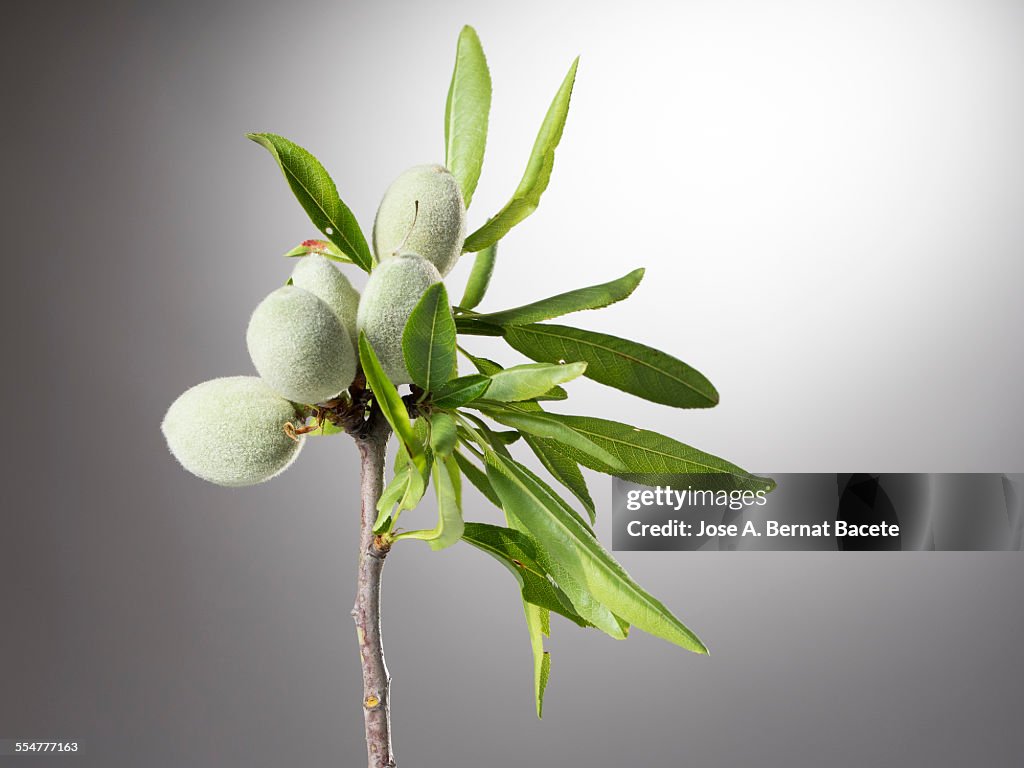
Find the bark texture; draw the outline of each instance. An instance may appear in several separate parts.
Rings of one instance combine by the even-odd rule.
[[[389,768],[396,765],[391,739],[390,710],[390,677],[384,658],[380,627],[380,598],[381,574],[389,548],[374,538],[373,529],[377,513],[376,507],[383,489],[385,450],[390,431],[384,419],[377,419],[378,423],[356,438],[361,460],[361,529],[356,602],[352,612],[355,621],[360,652],[363,681],[363,708],[369,768]]]

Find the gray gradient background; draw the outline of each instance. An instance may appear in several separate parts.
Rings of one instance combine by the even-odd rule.
[[[621,417],[671,433],[760,471],[1020,471],[1024,466],[1024,366],[1020,350],[1024,180],[1024,3],[1004,1],[901,2],[505,3],[180,2],[7,4],[2,27],[4,322],[6,420],[0,529],[0,738],[80,740],[78,756],[1,758],[13,765],[150,766],[345,766],[362,764],[359,673],[350,616],[356,538],[354,449],[342,439],[309,444],[298,466],[267,487],[226,492],[185,475],[166,455],[156,426],[166,406],[183,388],[216,375],[250,372],[242,336],[250,308],[288,273],[280,254],[311,231],[268,156],[241,136],[247,130],[276,130],[315,150],[368,230],[379,194],[406,165],[442,159],[442,109],[459,25],[475,23],[487,49],[495,83],[491,138],[472,223],[498,207],[517,182],[542,113],[573,54],[584,54],[569,123],[542,209],[507,238],[488,307],[498,308],[647,265],[648,277],[631,302],[584,319],[588,327],[641,337],[700,366],[722,390],[722,407],[703,413],[673,412],[582,383],[573,410],[596,412],[614,402]],[[1024,565],[1019,554],[622,553],[623,563],[705,638],[714,655],[700,659],[640,633],[623,644],[557,622],[545,721],[532,715],[529,647],[515,588],[502,569],[461,545],[437,555],[413,543],[396,551],[385,573],[385,636],[393,673],[398,757],[404,766],[628,765],[1018,766],[1024,699]],[[606,510],[611,484],[599,479],[595,497]],[[469,515],[490,515],[474,500]]]

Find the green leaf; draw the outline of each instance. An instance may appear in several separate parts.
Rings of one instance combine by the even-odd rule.
[[[427,542],[433,550],[437,551],[448,547],[455,543],[462,537],[464,525],[461,507],[461,491],[458,476],[459,469],[455,461],[450,458],[446,461],[435,461],[432,472],[438,507],[438,523],[434,529],[409,531],[398,534],[393,537],[394,541],[406,539],[419,539]]]
[[[593,417],[546,414],[549,418],[557,420],[572,428],[612,454],[628,469],[624,472],[595,460],[590,454],[559,444],[556,448],[584,466],[638,483],[650,485],[678,485],[682,482],[692,483],[696,487],[709,490],[772,490],[775,486],[773,479],[753,475],[727,461],[657,433],[617,422]]]
[[[301,257],[312,254],[317,254],[323,256],[328,259],[340,263],[353,263],[352,259],[344,255],[337,246],[329,241],[313,239],[304,241],[297,246],[286,253],[285,257],[292,258]]]
[[[364,333],[360,332],[359,343],[359,353],[361,365],[368,384],[380,409],[396,434],[408,451],[411,458],[421,470],[425,465],[424,448],[422,443],[415,433],[405,404],[394,385],[388,378]]]
[[[562,401],[568,399],[568,392],[563,388],[557,385],[547,392],[534,398],[535,401]]]
[[[395,507],[406,497],[410,489],[410,471],[411,465],[408,461],[408,456],[403,447],[399,446],[394,475],[381,494],[376,507],[378,514],[373,527],[373,531],[378,534],[390,529],[392,520],[397,511]]]
[[[373,527],[374,533],[379,534],[389,529],[394,512],[395,505],[399,503],[405,494],[409,486],[409,474],[406,468],[397,472],[382,493],[376,507],[378,514]]]
[[[492,430],[486,423],[469,413],[464,411],[459,413],[464,418],[471,420],[477,425],[479,438],[470,435],[460,427],[460,438],[463,443],[476,444],[484,451],[493,450],[510,461],[515,462],[518,467],[546,490],[564,509],[566,513],[575,517],[591,534],[595,535],[588,522],[541,479],[525,466],[516,462],[506,448],[507,442],[501,438],[503,433]],[[486,490],[481,490],[495,506],[502,507],[501,502],[497,498],[485,475],[482,479],[486,484]],[[524,402],[516,405],[523,411],[536,412],[543,412],[542,408],[534,402]],[[510,434],[521,434],[515,431]],[[560,457],[565,455],[556,452]],[[592,516],[588,510],[588,515]]]
[[[497,439],[502,445],[510,445],[518,441],[523,436],[518,430],[509,430],[507,431],[492,431],[491,435]]]
[[[466,310],[472,310],[482,301],[490,284],[496,260],[497,248],[496,242],[476,253],[473,266],[467,282],[463,297],[460,303],[460,307]]]
[[[402,339],[403,356],[414,383],[426,391],[431,391],[440,387],[448,381],[456,365],[456,331],[444,283],[435,283],[426,290],[411,313],[404,328]]]
[[[555,150],[560,142],[568,112],[570,99],[579,61],[578,56],[573,62],[550,106],[537,137],[525,172],[510,201],[490,220],[466,239],[463,251],[468,252],[478,252],[498,241],[513,227],[531,214],[538,207],[541,196],[548,186],[554,162]]]
[[[580,616],[583,621],[595,627],[616,640],[626,639],[627,630],[614,614],[597,600],[590,590],[566,564],[557,558],[547,544],[533,536],[523,524],[515,510],[524,504],[519,489],[495,479],[496,470],[492,462],[503,463],[518,470],[527,481],[568,519],[574,519],[556,502],[546,486],[514,461],[490,451],[486,454],[487,477],[501,500],[509,526],[529,536],[536,542],[538,559],[547,573],[549,581],[553,581],[558,587],[559,593],[569,602],[572,612]],[[580,530],[587,531],[586,523],[579,519]]]
[[[491,93],[491,79],[483,49],[475,30],[468,25],[463,27],[458,40],[455,64],[446,103],[445,116],[446,166],[459,182],[466,207],[469,207],[481,173],[487,136]]]
[[[574,518],[584,530],[592,536],[596,537],[596,533],[588,521],[555,491],[552,487],[525,465],[517,461],[507,454],[502,454],[498,451],[506,460],[511,463],[523,474],[529,478],[551,498],[555,503],[559,505],[566,514]]]
[[[474,356],[463,348],[458,347],[459,351],[474,365],[481,374],[488,376],[492,376],[500,371],[504,370],[504,367],[493,361],[486,358]]]
[[[420,502],[425,492],[432,460],[429,454],[425,456],[423,465],[419,466],[411,461],[405,447],[400,442],[397,453],[394,470],[394,476],[382,493],[377,506],[378,515],[373,527],[374,533],[379,534],[391,530],[395,521],[403,511],[414,509]],[[421,431],[417,426],[416,437],[422,441]]]
[[[550,673],[550,654],[544,650],[543,638],[550,635],[550,612],[555,611],[584,627],[591,626],[567,606],[568,599],[549,580],[546,570],[535,557],[540,551],[529,535],[513,529],[467,522],[463,540],[495,558],[511,572],[519,582],[534,660],[534,684],[537,715],[542,716],[544,694]]]
[[[501,509],[501,502],[497,495],[494,491],[485,473],[478,468],[472,461],[459,451],[456,451],[454,455],[459,467],[463,473],[480,492],[483,496],[495,506]]]
[[[395,516],[404,511],[415,509],[419,504],[425,494],[429,469],[434,465],[428,458],[427,463],[428,471],[420,472],[415,464],[411,462],[408,466],[408,483],[404,493],[395,511]]]
[[[373,261],[368,245],[355,217],[339,196],[334,182],[318,160],[304,148],[278,135],[267,133],[249,133],[247,137],[267,149],[277,162],[294,194],[318,230],[324,233],[354,263],[369,273],[372,267]]]
[[[487,430],[487,436],[488,440],[487,445],[496,449],[499,449],[517,442],[522,436],[521,432],[514,430]],[[464,442],[476,443],[476,441],[466,429],[460,428],[459,437]],[[462,412],[462,416],[470,415]]]
[[[505,369],[497,363],[488,359],[474,356],[464,349],[459,346],[459,350],[475,366],[480,373],[488,376],[492,376]],[[559,386],[555,386],[546,392],[531,399],[540,400],[564,400],[568,398],[568,394],[565,389]]]
[[[616,280],[567,292],[519,307],[495,313],[474,315],[471,319],[474,323],[481,322],[502,326],[531,324],[579,311],[601,308],[625,299],[631,295],[640,282],[644,274],[644,269],[639,268]]]
[[[431,415],[429,419],[430,431],[430,446],[435,455],[440,458],[445,458],[452,454],[456,446],[457,434],[457,426],[455,420],[451,415],[442,412],[438,412]]]
[[[528,531],[546,552],[550,560],[566,571],[596,601],[613,614],[649,633],[692,651],[707,654],[706,649],[696,636],[661,603],[640,587],[598,542],[573,518],[565,514],[562,508],[536,483],[512,463],[494,453],[488,453],[486,459],[489,479],[503,501],[506,514],[516,527]],[[566,589],[580,615],[589,620],[593,620],[575,601],[575,596]],[[615,622],[615,630],[622,633],[621,625]],[[556,575],[556,581],[564,587],[562,579]]]
[[[612,468],[619,472],[625,471],[626,467],[617,457],[553,414],[542,412],[528,412],[508,407],[491,407],[484,405],[477,406],[492,419],[500,423],[541,438],[548,438],[586,455],[595,463]]]
[[[569,600],[558,586],[554,584],[550,575],[551,570],[543,550],[529,534],[515,529],[481,523],[466,522],[463,537],[464,541],[491,555],[515,575],[520,583],[524,600],[561,615],[581,627],[592,626],[574,611]]]
[[[653,402],[681,408],[697,408],[712,407],[718,403],[719,395],[711,383],[699,372],[683,362],[660,351],[636,342],[605,334],[552,324],[533,324],[507,327],[505,337],[510,346],[532,359],[543,362],[584,361],[588,363],[586,377]]]
[[[492,449],[504,455],[509,455],[506,440],[489,425],[481,419],[465,411],[459,411],[459,417],[472,422],[474,427],[472,432],[467,426],[461,426],[459,436],[461,441],[465,444],[475,444],[482,450]]]
[[[556,441],[525,434],[524,439],[546,468],[556,479],[579,499],[586,509],[591,524],[597,521],[594,503],[590,495],[583,477],[576,462],[558,450]],[[533,401],[516,403],[515,408],[521,411],[531,413],[546,413],[540,405]],[[569,505],[563,504],[571,514],[577,514]],[[561,500],[552,490],[552,495]]]
[[[486,454],[487,476],[500,499],[510,526],[533,535],[533,532],[522,518],[530,516],[530,509],[540,503],[539,499],[543,499],[560,518],[575,521],[577,533],[593,539],[584,523],[570,515],[545,488],[513,461],[492,451]],[[537,542],[546,553],[546,564],[550,566],[550,574],[568,597],[574,610],[584,619],[613,638],[625,639],[626,632],[613,613],[593,593],[587,583],[579,578],[581,571],[576,565],[575,560],[565,561],[548,542],[534,535]],[[509,474],[514,470],[522,482],[511,481]]]
[[[587,511],[592,526],[596,521],[596,508],[578,464],[573,460],[553,447],[553,441],[526,434],[524,440],[551,475],[580,501]]]
[[[550,636],[550,615],[547,609],[539,607],[524,600],[524,607],[534,660],[534,682],[537,717],[542,718],[544,696],[550,675],[550,653],[544,650],[543,637]]]
[[[473,374],[450,380],[434,392],[431,401],[433,405],[439,408],[455,408],[471,402],[483,396],[490,384],[490,378],[481,374]]]
[[[547,364],[539,363],[522,365],[500,370],[491,375],[491,383],[485,393],[486,399],[502,402],[510,402],[530,399],[545,394],[556,386],[574,379],[583,374],[587,367],[585,363],[572,362],[565,364]]]
[[[461,315],[456,317],[456,328],[458,333],[466,335],[485,336],[491,336],[498,337],[505,335],[505,329],[501,326],[495,325],[490,323],[478,321],[472,316]]]

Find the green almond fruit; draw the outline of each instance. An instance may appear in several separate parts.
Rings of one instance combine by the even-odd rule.
[[[257,376],[238,376],[214,379],[192,387],[177,398],[169,408],[161,425],[169,450],[185,469],[197,476],[214,484],[230,487],[253,485],[270,479],[288,468],[298,455],[304,439],[294,440],[284,432],[286,422],[295,423],[299,418],[293,404],[276,393]]]
[[[376,216],[373,232],[373,242],[378,261],[385,261],[394,257],[399,250],[417,253],[432,263],[443,277],[449,273],[460,256],[466,233],[466,209],[458,182],[446,168],[437,164],[416,166],[406,171],[395,180],[384,195]]]
[[[330,260],[319,254],[310,254],[300,259],[293,270],[291,277],[293,285],[308,291],[318,297],[332,309],[351,338],[354,350],[358,342],[358,332],[356,328],[356,317],[360,295],[341,271],[334,266]]]
[[[273,390],[289,400],[304,404],[314,404],[330,400],[348,388],[355,376],[356,358],[350,335],[329,305],[308,290],[292,285],[279,288],[264,299],[253,313],[247,331],[246,339],[249,352],[258,373]]]
[[[412,379],[406,367],[402,346],[402,335],[409,316],[428,287],[441,281],[441,275],[431,262],[414,253],[403,253],[379,263],[371,273],[360,301],[357,317],[357,328],[364,333],[378,357],[386,375],[396,385],[411,383]]]

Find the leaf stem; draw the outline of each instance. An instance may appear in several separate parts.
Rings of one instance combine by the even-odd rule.
[[[390,768],[396,765],[391,739],[390,706],[390,676],[384,659],[380,622],[380,597],[381,575],[390,544],[373,534],[377,503],[383,490],[385,451],[391,428],[384,418],[370,418],[369,428],[355,437],[361,460],[361,514],[360,545],[356,601],[352,611],[359,643],[363,682],[362,702],[369,768]]]

